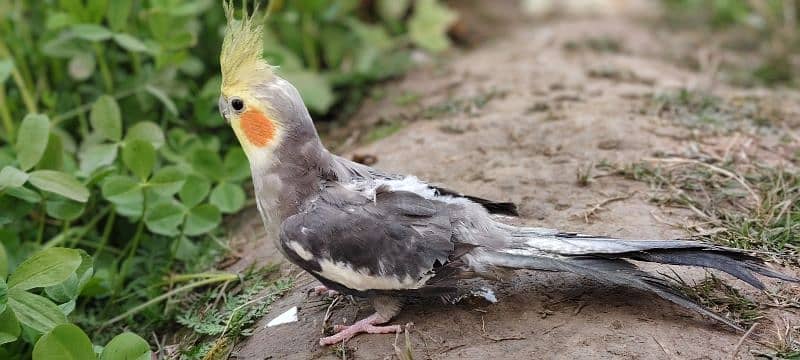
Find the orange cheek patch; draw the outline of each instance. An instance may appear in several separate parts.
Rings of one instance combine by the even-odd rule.
[[[276,133],[276,129],[274,123],[260,112],[252,110],[254,111],[247,111],[241,115],[241,127],[245,135],[252,144],[259,147],[265,146],[271,142]]]

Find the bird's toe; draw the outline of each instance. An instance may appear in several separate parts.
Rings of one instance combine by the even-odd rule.
[[[318,285],[320,286],[315,286],[312,290],[315,295],[317,296],[332,297],[337,295],[340,293],[335,290],[330,289],[323,285]]]
[[[320,339],[320,345],[323,346],[331,345],[346,341],[361,333],[377,334],[398,333],[402,332],[402,327],[398,325],[392,325],[378,326],[371,324],[365,319],[348,326],[349,325],[335,325],[333,329],[336,334],[326,337]]]
[[[396,333],[400,333],[403,331],[401,326],[399,325],[376,326],[370,325],[364,329],[364,333],[377,334]]]

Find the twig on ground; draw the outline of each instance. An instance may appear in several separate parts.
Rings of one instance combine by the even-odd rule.
[[[583,217],[586,223],[590,223],[590,218],[594,217],[598,211],[603,210],[603,207],[611,203],[628,199],[637,193],[636,191],[624,195],[615,197],[608,198],[596,204],[591,208],[587,211],[583,213]]]
[[[439,352],[439,354],[444,354],[453,350],[466,346],[468,344],[457,344],[444,349]]]
[[[549,328],[542,332],[542,335],[546,335],[553,331],[554,330],[564,325],[567,322],[563,322],[561,323],[556,325]]]
[[[409,328],[414,324],[410,322],[404,326],[403,334],[404,332],[404,348],[400,349],[398,346],[398,341],[400,336],[400,332],[396,333],[396,336],[393,345],[394,350],[396,355],[398,359],[403,360],[413,360],[413,350],[411,346],[410,336]]]
[[[578,315],[587,304],[584,302],[580,302],[576,308],[573,313],[573,315]]]
[[[755,322],[750,328],[739,340],[736,345],[732,354],[731,359],[735,360],[739,352],[741,347],[745,341],[752,333],[759,323]]]
[[[226,291],[227,287],[230,283],[231,282],[226,282],[221,285],[221,286],[220,290],[219,290],[217,295],[211,307],[216,308],[220,301],[221,300],[227,300],[226,297]]]
[[[655,210],[650,210],[650,214],[656,221],[660,223],[668,226],[677,228],[684,229],[687,227],[686,225],[668,222],[668,221],[655,214]]]
[[[341,295],[337,296],[336,296],[328,307],[326,311],[325,315],[323,318],[322,328],[324,332],[330,318],[332,314],[332,310],[335,305],[339,302],[342,297]]]
[[[651,336],[652,338],[656,343],[662,351],[667,357],[668,359],[672,359],[672,357],[662,344],[659,342],[655,336]]]
[[[164,350],[164,348],[162,344],[159,340],[157,335],[154,331],[150,333],[156,346],[156,349],[155,354],[157,357],[161,355]]]
[[[483,337],[493,341],[493,342],[497,342],[515,340],[527,340],[527,337],[521,336],[498,337],[494,337],[487,334],[482,334]]]
[[[731,152],[733,148],[738,142],[740,135],[740,133],[736,133],[729,143],[726,147],[721,160],[724,162],[724,161],[728,161]]]

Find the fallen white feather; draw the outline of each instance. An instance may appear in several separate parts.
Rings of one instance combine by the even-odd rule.
[[[298,314],[298,309],[296,306],[289,309],[269,322],[265,327],[273,327],[279,325],[290,323],[299,321],[298,320],[297,312]]]
[[[497,303],[498,301],[496,296],[493,290],[489,288],[483,288],[479,289],[472,292],[473,295],[476,296],[482,297],[486,300],[491,303]]]

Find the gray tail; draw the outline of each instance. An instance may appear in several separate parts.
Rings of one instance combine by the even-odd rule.
[[[717,320],[738,330],[743,330],[740,326],[696,303],[677,290],[668,280],[645,272],[637,268],[630,260],[675,265],[697,266],[716,269],[727,273],[759,289],[765,289],[764,284],[756,278],[755,274],[797,283],[800,279],[776,272],[766,267],[762,260],[738,250],[714,246],[700,242],[683,240],[623,240],[566,233],[534,228],[514,228],[510,235],[512,240],[507,249],[488,251],[480,259],[492,265],[509,268],[572,272],[604,282],[629,286],[654,293],[663,298]]]

